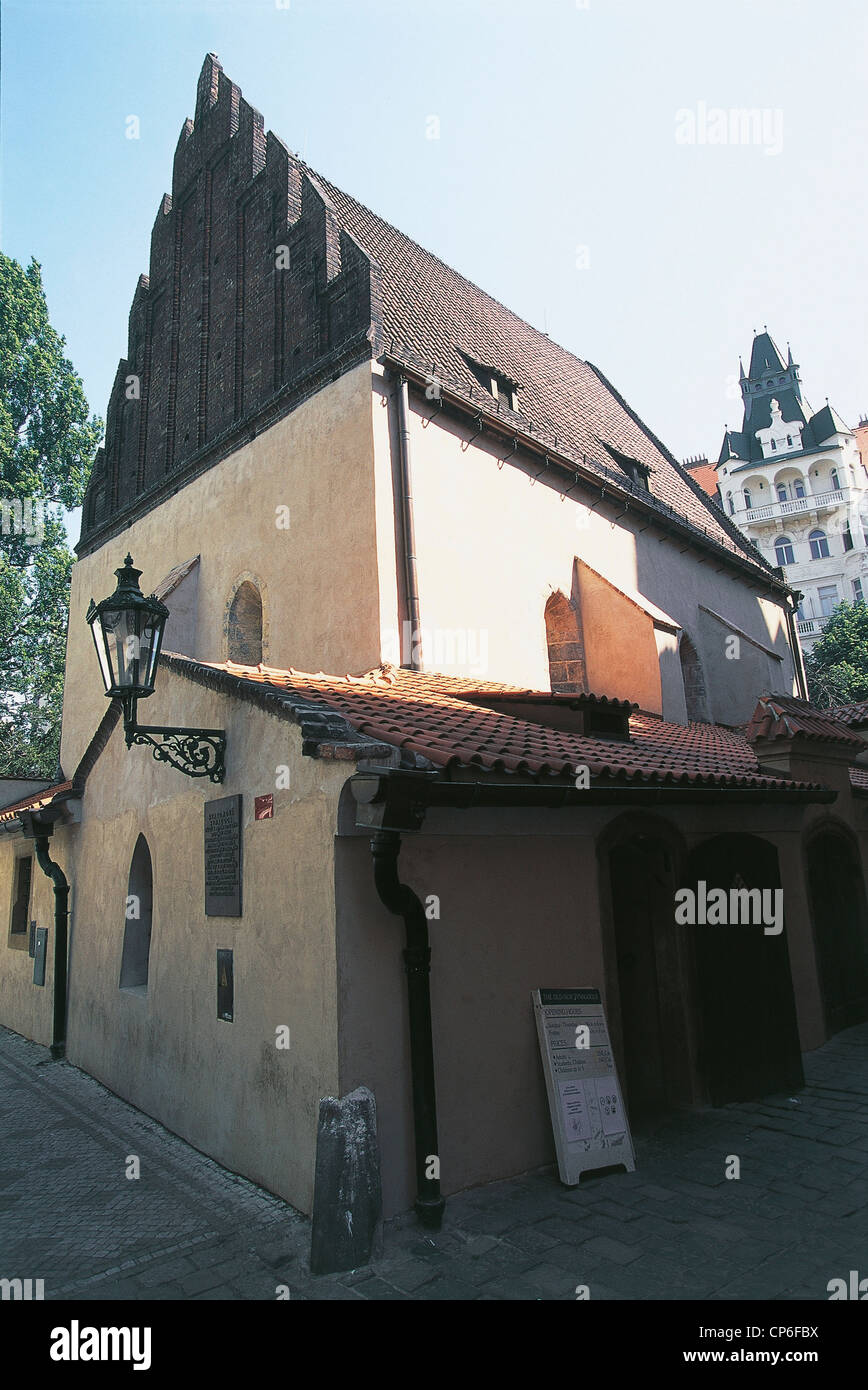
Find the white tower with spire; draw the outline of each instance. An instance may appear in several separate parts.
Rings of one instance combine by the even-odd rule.
[[[828,402],[815,413],[802,394],[799,369],[788,346],[786,361],[767,330],[755,335],[747,374],[740,359],[740,386],[744,409],[741,431],[726,430],[716,469],[721,507],[774,565],[782,568],[787,582],[802,593],[797,625],[803,650],[810,651],[837,603],[868,601],[868,471],[862,462],[855,435]]]

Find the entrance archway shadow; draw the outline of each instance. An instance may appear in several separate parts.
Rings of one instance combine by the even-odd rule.
[[[766,934],[763,923],[732,924],[720,925],[691,926],[697,988],[699,1062],[710,1101],[715,1106],[746,1100],[777,1091],[800,1089],[804,1081],[785,923],[780,935]],[[741,888],[778,891],[781,887],[776,847],[758,837],[745,834],[724,834],[701,843],[689,855],[687,884],[696,892],[699,881],[705,882],[706,890]]]
[[[868,908],[859,855],[847,831],[836,825],[828,823],[808,838],[805,853],[808,888],[827,1032],[830,1035],[855,1024],[868,1020]]]
[[[693,1046],[689,1024],[691,987],[684,931],[674,920],[674,893],[683,878],[684,848],[680,835],[667,821],[653,816],[629,814],[614,822],[599,843],[600,877],[610,1034],[632,1131],[646,1133],[670,1112],[694,1103]]]

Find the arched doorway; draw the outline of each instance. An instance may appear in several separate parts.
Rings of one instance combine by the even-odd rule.
[[[153,901],[153,880],[151,858],[147,842],[143,835],[138,836],[131,862],[125,906],[125,923],[119,985],[121,989],[146,990],[148,983]]]
[[[646,829],[625,830],[607,849],[613,955],[617,987],[617,1015],[612,1029],[631,1127],[641,1129],[672,1108],[692,1104],[693,1094],[687,1001],[690,993],[682,931],[674,920],[674,895],[679,879],[679,853],[671,838],[651,825]]]
[[[767,934],[763,922],[705,924],[698,921],[687,929],[692,933],[697,989],[697,1022],[699,1041],[699,1064],[712,1105],[722,1105],[781,1090],[799,1089],[804,1083],[785,923],[779,934]],[[774,894],[781,888],[776,847],[760,838],[745,834],[724,834],[702,843],[690,854],[688,882],[698,899],[716,889],[723,889],[731,903],[733,890],[754,890]]]
[[[828,827],[812,836],[805,847],[809,895],[827,1030],[830,1034],[868,1019],[868,908],[859,856],[849,837],[839,829]]]

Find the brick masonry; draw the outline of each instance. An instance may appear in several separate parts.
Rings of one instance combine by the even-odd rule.
[[[244,99],[210,54],[200,74],[194,120],[185,122],[175,154],[171,194],[164,197],[152,231],[149,276],[140,276],[130,312],[127,356],[119,363],[108,407],[105,447],[98,452],[84,504],[79,554],[87,554],[112,533],[112,524],[155,505],[182,481],[214,463],[252,435],[267,404],[284,410],[372,352],[379,317],[375,269],[357,243],[344,231],[320,187]]]

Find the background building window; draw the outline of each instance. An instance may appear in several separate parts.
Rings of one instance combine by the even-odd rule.
[[[852,536],[849,527],[848,523],[844,528],[842,534],[844,551],[846,552],[851,551],[854,547]]]
[[[727,493],[727,502],[728,508],[730,515],[734,514],[735,509],[731,493]]]
[[[232,600],[228,621],[228,659],[236,663],[246,665],[259,665],[262,661],[262,642],[263,620],[261,596],[255,584],[246,579],[239,587]]]
[[[14,894],[10,930],[13,934],[27,933],[28,925],[32,872],[32,856],[27,856],[16,859],[16,868]]]
[[[795,562],[792,541],[786,537],[777,537],[774,545],[777,562],[779,566],[793,565]]]
[[[832,488],[835,490],[839,490],[840,486],[837,469],[832,468],[830,476],[831,478]]]
[[[853,592],[854,596],[854,602],[864,602],[862,583],[861,579],[857,578],[852,581]]]
[[[751,494],[749,488],[744,488],[743,492],[746,510],[750,510],[752,506],[751,499]]]
[[[121,989],[146,990],[148,982],[153,900],[153,881],[151,857],[145,836],[140,835],[136,843],[130,866],[125,912],[123,947],[119,985]]]
[[[797,479],[794,484],[795,497],[801,499],[805,497],[805,489],[803,481],[801,479]]]
[[[820,559],[829,557],[829,544],[824,532],[820,530],[815,530],[810,533],[809,540],[812,559]]]
[[[818,592],[821,616],[827,617],[831,615],[839,600],[838,590],[836,585],[820,586]]]
[[[779,501],[784,502],[788,500],[788,496],[786,487],[782,482],[777,485],[777,493]]]

